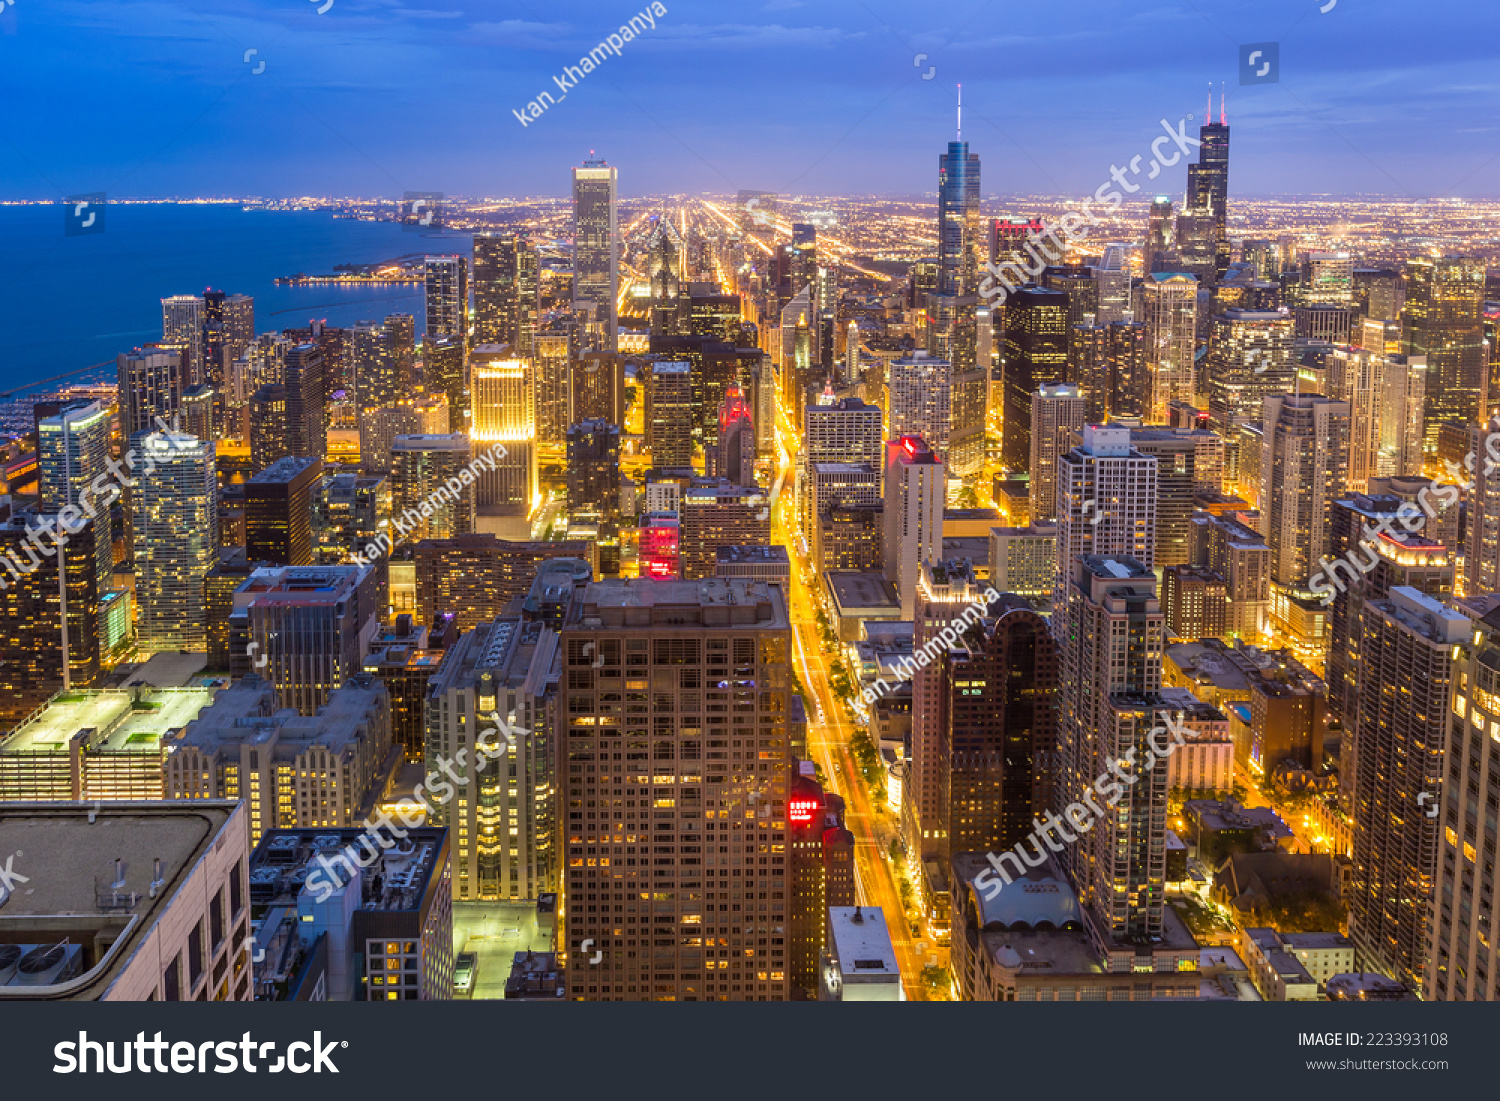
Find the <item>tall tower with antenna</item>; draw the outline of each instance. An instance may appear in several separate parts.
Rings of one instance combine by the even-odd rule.
[[[1230,252],[1227,231],[1227,204],[1230,136],[1224,90],[1221,83],[1221,103],[1218,122],[1213,121],[1212,90],[1210,83],[1206,115],[1200,128],[1199,162],[1188,166],[1187,206],[1191,209],[1208,213],[1212,220],[1214,235],[1214,281],[1223,277],[1230,262]]]

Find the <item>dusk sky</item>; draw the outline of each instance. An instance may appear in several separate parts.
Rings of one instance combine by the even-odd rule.
[[[1233,194],[1370,193],[1417,197],[1500,195],[1500,78],[1494,0],[1340,0],[1325,13],[1319,0],[972,0],[915,4],[902,0],[663,1],[667,14],[525,128],[514,116],[561,72],[647,5],[634,0],[467,2],[463,0],[331,0],[233,0],[16,0],[0,14],[0,198],[37,198],[100,190],[113,196],[396,195],[411,189],[467,195],[564,195],[570,166],[594,150],[620,168],[621,195],[764,189],[789,194],[896,194],[934,191],[937,156],[954,131],[955,82],[964,83],[964,134],[983,161],[983,194],[1092,192],[1116,165],[1147,151],[1162,119],[1201,118],[1208,83],[1226,82],[1233,135]],[[1281,83],[1239,86],[1239,43],[1280,42]]]

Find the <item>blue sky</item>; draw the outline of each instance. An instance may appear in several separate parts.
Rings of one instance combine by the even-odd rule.
[[[933,191],[938,153],[953,133],[954,83],[963,82],[965,135],[982,158],[984,194],[1090,192],[1160,133],[1159,119],[1201,114],[1208,82],[1227,81],[1233,140],[1232,190],[1242,195],[1322,192],[1433,196],[1500,196],[1500,74],[1494,0],[1340,0],[1326,13],[1320,0],[776,0],[662,0],[668,12],[526,128],[512,115],[609,33],[645,6],[637,0],[332,0],[234,0],[16,0],[0,14],[0,198],[39,197],[100,190],[116,195],[396,195],[408,189],[475,195],[563,195],[569,167],[593,149],[619,167],[623,195],[759,189],[806,194],[895,194]],[[1238,44],[1279,41],[1281,83],[1239,87]]]

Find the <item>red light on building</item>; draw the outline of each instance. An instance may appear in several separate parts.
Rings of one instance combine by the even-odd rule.
[[[794,798],[788,801],[788,818],[793,825],[804,826],[810,824],[821,807],[820,800],[805,798]]]

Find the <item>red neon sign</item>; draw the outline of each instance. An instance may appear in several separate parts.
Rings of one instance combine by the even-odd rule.
[[[788,818],[795,825],[805,825],[812,822],[816,813],[820,807],[820,802],[815,799],[804,798],[800,799],[795,798],[788,801]]]

